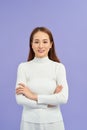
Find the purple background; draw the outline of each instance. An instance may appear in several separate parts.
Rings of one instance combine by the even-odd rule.
[[[66,67],[67,73],[67,78],[69,86],[69,100],[67,105],[62,105],[62,111],[64,119],[66,130],[87,130],[87,100],[86,102],[87,96],[87,79],[86,81],[87,75],[87,59],[86,55],[87,49],[87,0],[14,0],[16,1],[10,0],[0,0],[0,130],[19,130],[20,125],[21,113],[22,107],[18,106],[15,100],[15,85],[16,79],[17,67],[20,62],[26,61],[28,53],[28,42],[30,33],[34,27],[39,26],[46,26],[52,31],[54,38],[56,46],[56,50],[59,57]]]

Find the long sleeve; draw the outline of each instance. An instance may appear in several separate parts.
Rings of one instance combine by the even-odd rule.
[[[16,93],[15,97],[16,95],[16,101],[19,105],[26,106],[33,108],[47,108],[47,105],[43,105],[37,104],[37,102],[33,100],[31,100],[22,95],[23,94],[17,95]],[[23,65],[25,64],[21,63],[18,67],[17,74],[16,88],[17,88],[19,83],[25,83],[23,84],[27,85],[26,78],[26,74],[24,69],[25,69]]]
[[[57,86],[60,85],[64,86],[63,87],[62,91],[57,94],[45,95],[38,95],[38,104],[47,104],[54,105],[63,104],[67,103],[68,97],[68,86],[66,76],[66,71],[64,65],[60,63],[56,68],[56,78]]]

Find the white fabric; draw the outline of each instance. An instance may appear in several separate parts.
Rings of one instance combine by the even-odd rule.
[[[67,102],[68,98],[68,87],[66,77],[66,71],[64,65],[61,63],[55,62],[51,60],[47,57],[43,58],[37,58],[35,57],[34,59],[28,62],[21,63],[18,67],[18,69],[16,87],[18,87],[18,83],[23,83],[27,86],[34,92],[38,94],[38,100],[37,102],[29,99],[22,95],[16,95],[16,99],[17,103],[23,106],[22,120],[34,123],[46,123],[55,122],[63,120],[62,115],[60,109],[60,104],[63,104]],[[56,94],[54,94],[55,89],[58,85],[62,85],[63,87],[62,91],[60,93]],[[48,106],[49,104],[52,105],[54,105],[54,107],[49,108]]]
[[[41,123],[43,124],[35,123],[31,123],[22,121],[21,123],[21,127],[20,130],[65,130],[64,125],[62,121],[51,123],[43,123],[45,124]]]

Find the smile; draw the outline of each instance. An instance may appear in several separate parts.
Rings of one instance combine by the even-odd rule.
[[[39,53],[42,53],[46,50],[38,50]]]

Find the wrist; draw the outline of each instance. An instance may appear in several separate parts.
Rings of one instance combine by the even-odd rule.
[[[37,94],[33,94],[33,100],[37,101],[38,99],[38,95]]]

